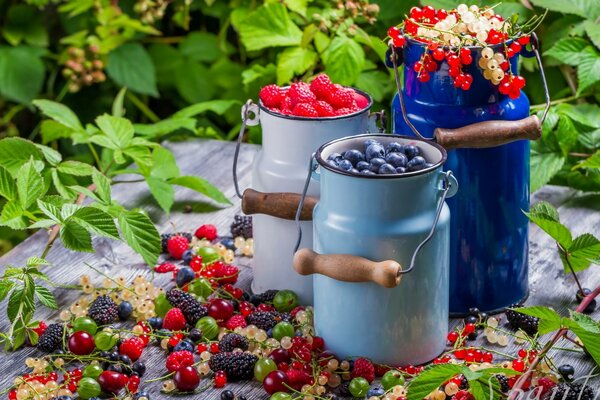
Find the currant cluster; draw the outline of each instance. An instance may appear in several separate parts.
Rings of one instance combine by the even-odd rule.
[[[134,11],[140,16],[140,20],[144,23],[149,24],[153,24],[155,21],[160,20],[164,17],[165,11],[167,7],[172,0],[137,0],[134,6]]]
[[[373,24],[377,21],[377,17],[381,9],[378,4],[371,4],[369,0],[338,0],[334,2],[334,7],[337,8],[336,12],[329,12],[321,14],[315,12],[312,16],[312,19],[317,22],[320,30],[324,32],[335,31],[349,19],[364,21],[369,24]],[[349,27],[350,32],[355,29],[355,25]]]
[[[91,45],[84,49],[75,47],[69,47],[66,53],[68,58],[64,63],[64,67],[62,71],[63,76],[69,80],[68,86],[69,92],[76,92],[80,90],[82,86],[90,86],[95,83],[99,83],[105,81],[106,77],[103,71],[104,65],[100,57],[97,45]]]

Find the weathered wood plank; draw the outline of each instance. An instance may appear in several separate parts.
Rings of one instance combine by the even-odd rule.
[[[162,232],[169,232],[174,230],[189,231],[204,223],[214,223],[222,233],[228,231],[233,216],[240,212],[240,205],[235,193],[231,179],[231,161],[234,149],[234,144],[214,141],[198,141],[168,144],[173,151],[183,174],[204,176],[219,187],[234,203],[232,207],[221,208],[201,196],[183,188],[176,188],[176,202],[171,215],[165,215],[151,199],[144,183],[114,185],[113,192],[117,200],[130,207],[141,207],[146,210]],[[75,253],[67,250],[58,242],[47,257],[54,264],[46,270],[54,282],[62,284],[77,284],[80,274],[89,274],[96,285],[102,282],[101,276],[84,265],[90,264],[113,276],[123,276],[130,280],[139,274],[149,276],[148,268],[135,253],[124,244],[106,239],[94,239],[95,254]],[[563,314],[575,306],[574,297],[575,289],[572,277],[563,275],[561,264],[551,239],[537,228],[531,227],[530,276],[531,294],[527,304],[540,304],[551,305]],[[546,187],[533,197],[533,201],[545,200],[559,206],[563,221],[577,233],[590,232],[598,234],[600,230],[600,212],[586,208],[590,205],[571,201],[573,194],[568,189]],[[21,265],[27,257],[41,254],[47,237],[46,232],[38,232],[0,259],[0,268],[10,265]],[[40,355],[35,349],[27,348],[12,354],[0,356],[4,362],[0,369],[0,390],[9,386],[16,375],[27,372],[24,362],[25,357]],[[164,374],[164,353],[155,346],[144,351],[143,359],[149,368],[143,380],[154,379]],[[258,146],[244,145],[240,153],[239,170],[241,188],[249,187],[251,163]],[[569,362],[575,366],[578,373],[592,371],[593,363],[578,354],[562,352],[556,352],[557,363]],[[269,398],[256,382],[227,385],[237,394],[245,394],[248,399],[264,399]],[[252,278],[251,259],[239,258],[236,264],[242,268],[239,283],[244,289],[248,289]],[[56,293],[60,307],[67,307],[79,296],[79,292],[57,289]],[[581,278],[590,288],[600,284],[600,275],[595,269],[581,274]],[[42,309],[35,314],[37,318],[47,320],[58,319],[58,311]],[[170,397],[159,393],[160,382],[145,385],[155,399]],[[210,389],[196,398],[216,399],[220,390]],[[494,345],[485,345],[491,349],[512,353],[516,347],[511,344],[507,349]],[[0,330],[6,330],[9,325],[4,315],[0,313]],[[170,282],[167,276],[157,276],[157,283],[166,285]],[[189,208],[193,209],[192,215],[183,211]],[[452,320],[449,325],[454,326],[460,321]],[[591,205],[600,203],[588,198]],[[482,344],[483,340],[477,340],[474,345]],[[599,312],[593,315],[598,318]]]

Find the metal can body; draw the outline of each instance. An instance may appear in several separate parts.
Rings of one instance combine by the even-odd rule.
[[[523,212],[529,210],[529,141],[522,140],[496,147],[483,149],[458,149],[449,151],[445,168],[453,171],[461,185],[461,190],[448,204],[452,213],[450,255],[450,314],[465,314],[472,306],[484,311],[493,312],[523,300],[528,295],[528,221]],[[515,100],[499,94],[497,87],[483,77],[477,66],[479,50],[473,50],[473,63],[466,69],[474,78],[470,91],[455,89],[448,74],[448,65],[444,62],[428,83],[420,83],[412,66],[424,52],[421,45],[411,41],[404,50],[404,85],[403,96],[408,117],[421,134],[431,137],[435,128],[456,128],[475,123],[491,120],[517,120],[529,116],[529,101],[525,93]],[[405,124],[397,94],[392,104],[393,132],[400,134],[411,134],[411,129]],[[517,55],[511,59],[511,69],[517,73]]]
[[[316,333],[324,338],[327,348],[340,357],[365,356],[377,362],[394,366],[424,363],[436,357],[444,350],[448,326],[449,232],[450,212],[444,204],[434,235],[417,256],[414,270],[404,276],[397,287],[388,289],[371,282],[343,282],[321,275],[314,275],[314,318]],[[320,177],[321,197],[314,211],[314,251],[324,254],[351,254],[374,260],[393,259],[405,268],[409,267],[414,250],[431,230],[440,198],[441,162],[437,167],[419,175],[392,179],[373,179],[344,175],[321,167]],[[386,140],[411,141],[389,136]],[[430,148],[436,147],[419,141]]]
[[[260,106],[260,123],[262,127],[262,148],[255,158],[253,165],[252,188],[264,192],[284,192],[301,193],[307,170],[307,164],[313,152],[324,143],[349,135],[364,133],[368,131],[370,122],[369,113],[372,100],[367,94],[360,92],[369,99],[369,106],[353,114],[341,117],[321,118],[305,118],[289,116],[274,113]],[[255,240],[252,289],[256,294],[271,289],[290,289],[295,291],[303,304],[312,304],[312,278],[298,275],[292,268],[292,260],[297,229],[293,221],[284,220],[271,216],[258,214],[253,216],[253,233]],[[312,222],[300,222],[305,233],[301,247],[312,247]],[[311,196],[319,196],[319,184],[311,184],[308,191]]]

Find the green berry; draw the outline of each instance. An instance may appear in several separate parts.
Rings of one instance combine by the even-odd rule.
[[[161,293],[160,295],[156,297],[154,301],[156,314],[163,319],[166,314],[172,307],[170,303],[168,301],[166,297],[165,293]]]
[[[277,370],[277,366],[274,360],[270,358],[260,358],[256,363],[254,367],[254,376],[258,381],[262,382],[269,373],[273,371]]]
[[[219,333],[219,327],[217,321],[213,318],[209,316],[205,316],[200,319],[196,324],[196,328],[200,329],[204,337],[209,340],[215,339]]]
[[[200,278],[194,280],[188,284],[188,292],[201,297],[206,298],[214,292],[212,286],[208,280],[204,278]]]
[[[273,338],[274,338],[280,341],[282,338],[286,336],[292,338],[295,336],[295,331],[293,325],[289,323],[284,321],[285,322],[280,322],[276,324],[273,328],[272,333]]]
[[[89,377],[83,377],[79,382],[77,390],[77,393],[81,399],[89,399],[93,397],[97,397],[101,392],[100,384],[93,378]]]
[[[283,392],[277,392],[270,396],[269,400],[292,400],[292,398],[290,394]]]
[[[367,394],[370,386],[368,381],[365,378],[359,377],[353,379],[350,383],[349,388],[350,393],[355,397],[360,398],[364,398]]]
[[[117,337],[113,333],[105,331],[101,331],[96,334],[94,338],[94,341],[97,348],[102,351],[106,351],[110,349],[117,344]]]
[[[217,250],[215,248],[211,247],[202,247],[197,250],[197,255],[201,256],[204,264],[210,264],[215,261],[219,260],[219,254]]]
[[[73,323],[73,327],[74,331],[83,331],[87,332],[92,335],[96,333],[98,328],[96,322],[92,319],[88,317],[78,317]]]
[[[381,379],[381,383],[385,391],[389,390],[395,386],[400,385],[404,385],[405,379],[401,372],[396,370],[390,370],[385,373]]]
[[[98,378],[98,377],[103,371],[102,367],[101,366],[96,364],[97,365],[88,365],[83,371],[83,376],[85,377],[89,377],[94,379]]]
[[[273,299],[273,304],[277,311],[282,312],[288,312],[292,310],[299,305],[299,299],[296,293],[290,290],[279,290]]]

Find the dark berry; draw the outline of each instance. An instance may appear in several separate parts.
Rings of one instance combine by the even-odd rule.
[[[417,171],[425,168],[426,166],[426,161],[423,157],[419,156],[415,156],[414,158],[410,159],[406,166],[409,171]]]
[[[178,289],[171,289],[166,294],[167,299],[172,306],[180,309],[184,315],[186,320],[190,325],[194,325],[201,318],[208,314],[206,307],[196,300],[193,296]]]
[[[569,382],[573,380],[575,372],[575,370],[573,366],[569,364],[563,364],[558,367],[558,371],[561,376],[562,376],[564,380]]]
[[[338,163],[338,168],[339,168],[345,171],[350,171],[353,167],[352,163],[348,160],[344,159]]]
[[[392,142],[388,144],[386,148],[386,154],[395,153],[404,153],[404,146],[397,142]]]
[[[559,383],[549,394],[549,399],[551,398],[563,400],[593,400],[595,394],[593,388],[590,386],[579,383]]]
[[[389,164],[390,164],[394,167],[406,167],[407,163],[408,163],[408,159],[403,153],[393,152],[394,153],[390,153],[385,157],[385,161]]]
[[[356,169],[360,171],[364,170],[369,168],[370,165],[369,162],[363,161],[359,161],[355,166]]]
[[[395,174],[396,172],[396,171],[395,167],[390,164],[384,163],[386,164],[381,165],[378,171],[379,174]]]
[[[509,381],[507,377],[504,375],[495,375],[500,385],[500,391],[503,393],[507,393],[510,389]]]
[[[152,317],[147,320],[148,324],[152,327],[153,330],[158,330],[162,328],[163,319],[160,317]]]
[[[190,341],[186,339],[182,340],[174,346],[173,351],[177,352],[178,351],[188,351],[193,353],[194,351],[194,344]]]
[[[230,390],[223,390],[225,391],[221,392],[220,399],[223,400],[234,400],[235,398],[235,394]]]
[[[237,237],[241,236],[247,239],[253,237],[252,228],[252,217],[248,216],[236,215],[233,222],[230,227],[231,233],[233,237]]]
[[[109,296],[105,295],[101,295],[96,298],[91,304],[88,310],[88,316],[94,320],[98,325],[106,325],[112,323],[116,321],[118,317],[118,306]]]
[[[202,334],[200,330],[196,328],[194,328],[189,331],[188,336],[189,340],[190,340],[195,343],[196,343],[202,339]]]
[[[146,370],[146,367],[144,363],[138,360],[139,361],[135,361],[132,366],[132,371],[136,374],[141,377],[145,374]]]
[[[219,347],[220,351],[226,352],[230,352],[237,348],[238,348],[244,351],[248,349],[249,343],[247,339],[243,336],[239,334],[235,333],[228,333],[222,337],[219,343]]]
[[[281,319],[277,312],[261,311],[256,311],[246,317],[246,320],[249,325],[255,325],[260,329],[267,330],[272,329]]]
[[[193,270],[189,267],[183,267],[178,270],[178,271],[176,275],[176,283],[178,287],[182,287],[186,284],[190,282],[195,278],[195,274]]]
[[[131,315],[133,311],[133,308],[131,303],[127,301],[123,301],[119,304],[118,311],[118,316],[121,321],[124,321],[128,319]]]
[[[365,154],[366,161],[370,161],[374,158],[384,158],[385,156],[385,151],[384,147],[380,144],[378,143],[377,143],[369,145],[366,149]]]
[[[537,333],[539,320],[538,318],[520,313],[509,308],[504,312],[510,325],[511,326],[516,329],[521,329],[529,335],[534,335]],[[517,305],[514,305],[510,307],[517,307]]]
[[[464,320],[465,324],[471,323],[472,324],[477,324],[479,321],[479,317],[471,315],[468,315]]]
[[[189,264],[191,261],[194,255],[194,252],[190,249],[189,249],[183,252],[182,259],[184,263]]]
[[[55,351],[64,347],[65,333],[65,328],[63,324],[50,324],[46,329],[44,333],[40,336],[37,347],[42,351],[50,353]]]
[[[380,167],[386,163],[385,160],[385,159],[377,157],[376,158],[372,158],[370,161],[369,169],[371,172],[378,173]]]
[[[119,357],[119,361],[124,364],[127,365],[131,365],[132,361],[130,357],[124,354],[121,354]]]
[[[234,238],[230,237],[225,237],[220,240],[220,243],[228,249],[236,251],[235,250]]]
[[[360,161],[364,161],[365,159],[365,155],[361,152],[360,151],[355,149],[347,150],[344,154],[344,158],[348,161],[354,166],[356,166]]]
[[[250,302],[256,306],[257,306],[261,303],[271,303],[278,292],[278,290],[268,290],[264,292],[259,294],[255,294],[251,296],[250,301]]]
[[[258,360],[258,357],[252,354],[236,352],[220,352],[212,356],[209,361],[209,366],[212,371],[224,371],[228,380],[234,381],[237,380],[248,380],[253,378],[254,374],[254,366]]]
[[[409,144],[405,146],[404,147],[404,152],[409,159],[412,159],[420,155],[420,150],[417,146]]]

